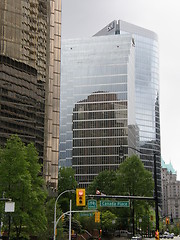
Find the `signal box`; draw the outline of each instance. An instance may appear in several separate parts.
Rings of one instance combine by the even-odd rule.
[[[86,205],[85,196],[85,189],[76,189],[76,206],[85,206]]]

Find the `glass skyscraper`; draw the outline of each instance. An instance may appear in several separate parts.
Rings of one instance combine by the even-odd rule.
[[[158,37],[154,32],[126,22],[121,20],[113,21],[93,36],[120,35],[126,34],[128,33],[133,35],[135,43],[135,91],[136,99],[135,103],[136,121],[139,131],[139,149],[142,153],[140,157],[146,168],[154,173],[154,169],[153,152],[155,151],[157,155],[157,171],[158,191],[160,195],[161,189],[161,156],[160,133],[159,103],[159,60]]]
[[[133,153],[138,154],[129,147],[135,148],[141,151],[140,157],[146,168],[153,172],[154,167],[153,162],[153,151],[156,151],[157,157],[158,190],[160,194],[161,179],[160,170],[160,132],[159,109],[159,83],[158,42],[156,34],[150,31],[122,21],[114,21],[89,39],[65,40],[62,45],[62,77],[61,81],[60,114],[60,166],[73,166],[76,171],[76,178],[81,186],[87,186],[99,172],[105,169],[116,169],[122,160],[119,155],[119,150],[122,146],[126,157]]]
[[[61,106],[60,115],[60,166],[72,166],[76,171],[76,178],[80,186],[86,187],[100,171],[107,169],[116,170],[122,160],[119,156],[119,147],[128,145],[136,148],[138,143],[138,129],[135,123],[135,67],[135,47],[131,35],[117,36],[105,36],[79,40],[68,40],[62,41],[62,73],[60,105]]]
[[[24,143],[34,142],[39,153],[40,161],[43,165],[43,175],[49,187],[57,188],[58,176],[59,120],[60,82],[60,67],[61,21],[61,0],[1,0],[0,3],[0,93],[0,144],[3,145],[11,134],[18,134]]]

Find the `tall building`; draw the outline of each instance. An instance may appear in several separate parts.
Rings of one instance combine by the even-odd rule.
[[[154,158],[153,153],[156,152],[157,172],[157,181],[158,187],[159,197],[161,197],[161,157],[160,130],[159,107],[159,61],[158,40],[157,36],[154,32],[126,22],[121,20],[113,21],[93,36],[119,35],[128,34],[126,33],[132,34],[135,42],[135,94],[136,98],[135,103],[136,123],[138,127],[139,131],[139,149],[142,154],[140,154],[140,158],[144,164],[145,168],[153,173],[154,171]]]
[[[76,178],[80,186],[85,187],[91,182],[98,173],[106,169],[113,170],[117,169],[122,160],[119,156],[119,146],[129,145],[135,148],[137,147],[138,139],[137,128],[135,122],[135,108],[134,104],[135,100],[135,83],[134,78],[135,74],[134,63],[135,47],[131,35],[118,36],[105,36],[79,40],[66,40],[62,41],[62,62],[60,114],[60,166],[72,166],[76,171]]]
[[[160,160],[162,161],[162,216],[164,220],[168,217],[170,220],[171,223],[172,219],[174,223],[179,223],[180,215],[180,181],[177,180],[177,174],[173,167],[171,163],[167,164],[162,160],[164,159]]]
[[[160,134],[159,111],[159,89],[158,42],[156,34],[150,31],[122,21],[113,21],[92,37],[87,39],[65,40],[62,44],[62,68],[60,109],[60,166],[65,166],[72,165],[76,170],[76,177],[80,185],[88,185],[99,172],[105,169],[116,169],[122,160],[119,156],[119,150],[121,146],[124,149],[125,157],[137,152],[133,151],[130,147],[136,148],[141,152],[140,157],[146,168],[153,172],[154,166],[153,152],[156,151],[157,157],[158,190],[160,195],[161,189]]]
[[[59,132],[59,111],[60,89],[60,59],[61,37],[61,1],[57,0],[1,0],[0,3],[0,92],[0,144],[3,145],[12,134],[18,134],[21,139],[26,143],[33,141],[39,153],[41,163],[43,163],[43,175],[49,187],[56,188],[58,177],[58,154]]]

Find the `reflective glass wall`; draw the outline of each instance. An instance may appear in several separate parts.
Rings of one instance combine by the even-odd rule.
[[[95,37],[87,39],[75,40],[66,40],[62,41],[62,66],[60,104],[60,166],[72,166],[75,170],[75,175],[80,187],[86,187],[94,178],[100,172],[106,169],[113,170],[117,169],[122,160],[119,155],[119,150],[120,146],[131,146],[135,148],[139,145],[138,140],[139,136],[137,127],[135,121],[135,71],[134,46],[131,35],[115,36],[111,36]]]
[[[112,35],[120,34],[121,35],[129,33],[133,35],[135,46],[135,79],[136,99],[135,103],[136,119],[136,123],[138,127],[139,131],[139,138],[140,150],[142,153],[140,157],[145,167],[153,173],[154,171],[154,159],[153,154],[155,150],[157,157],[157,167],[158,189],[160,196],[161,190],[161,165],[160,130],[159,107],[159,56],[158,41],[157,36],[154,32],[120,20],[114,21],[98,32],[95,36]]]
[[[61,0],[1,0],[0,3],[0,93],[0,144],[3,145],[11,134],[18,134],[25,143],[32,141],[34,142],[39,153],[41,163],[43,163],[43,174],[48,184],[56,188],[58,177],[59,117],[60,73],[60,53],[61,21]]]

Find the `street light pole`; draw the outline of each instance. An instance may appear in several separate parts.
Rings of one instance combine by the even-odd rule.
[[[156,220],[156,231],[158,230],[159,232],[159,220],[158,205],[158,199],[157,184],[157,177],[156,162],[156,155],[155,151],[153,155],[154,159],[154,177],[155,187],[155,191],[154,195],[155,193],[154,199],[155,197],[155,206]]]
[[[71,240],[71,219],[72,205],[72,201],[70,198],[70,205],[69,218],[69,240]]]
[[[66,190],[64,191],[57,196],[59,197],[56,198],[54,210],[54,235],[53,240],[56,240],[56,208],[58,199],[64,194],[68,192],[75,192],[75,190]]]

